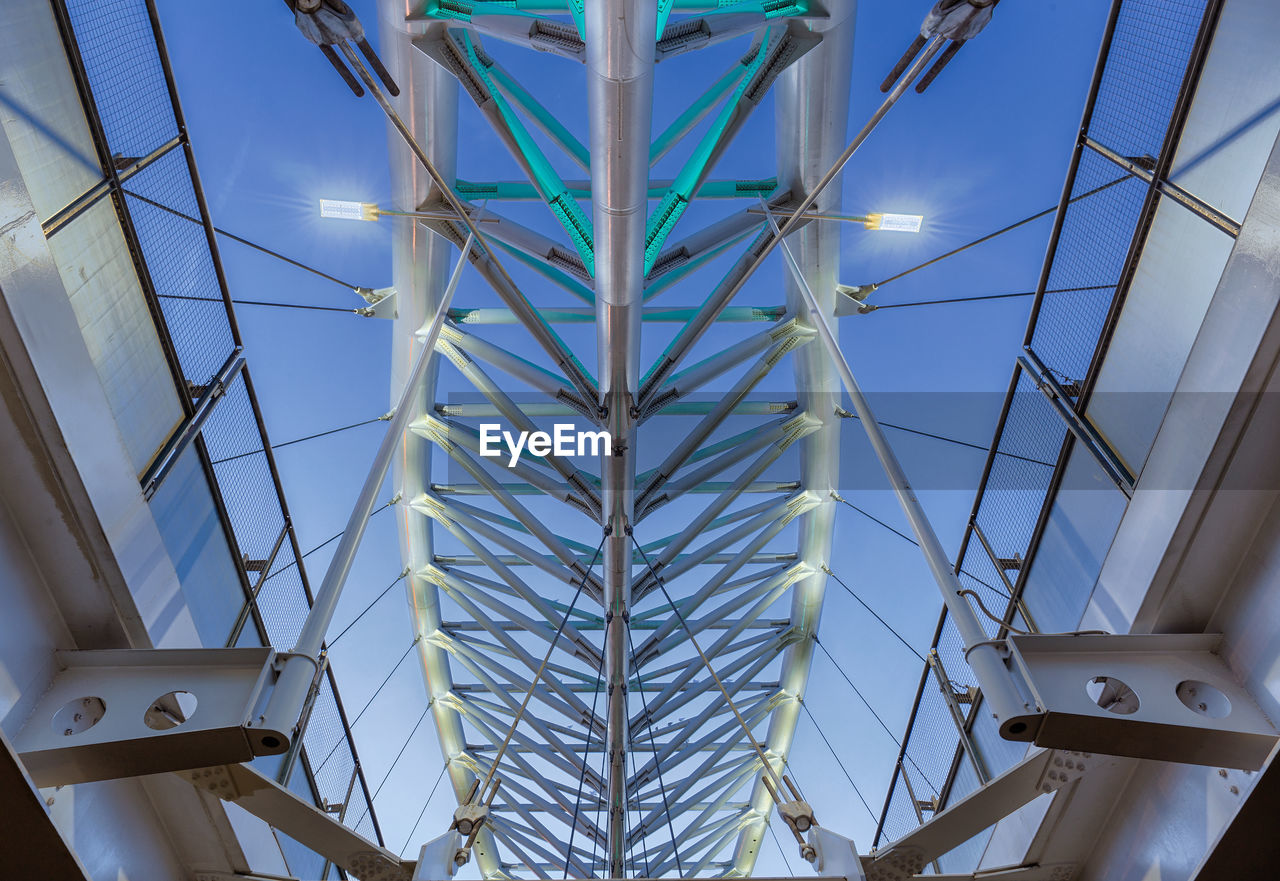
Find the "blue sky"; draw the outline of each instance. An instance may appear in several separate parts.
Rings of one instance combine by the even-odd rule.
[[[873,282],[1057,203],[1109,3],[1006,0],[983,35],[967,46],[922,97],[909,92],[848,166],[842,179],[845,211],[889,210],[927,215],[921,235],[870,234],[850,225],[843,232],[843,281]],[[390,221],[362,224],[319,220],[316,203],[321,196],[387,202],[389,191],[384,120],[373,100],[353,97],[316,50],[295,30],[285,4],[237,0],[215,8],[162,0],[160,14],[211,212],[217,225],[362,286],[390,284]],[[893,309],[842,319],[842,345],[863,387],[874,393],[948,392],[948,407],[926,394],[883,395],[881,418],[986,445],[1022,338],[1030,297],[951,305]],[[325,312],[243,306],[237,311],[269,433],[276,443],[378,416],[389,409],[390,323]],[[834,570],[922,652],[935,627],[940,600],[914,547],[845,507],[837,516]],[[380,436],[380,423],[282,449],[277,456],[302,546],[310,549],[341,529]],[[881,288],[872,302],[886,304],[1032,290],[1038,280],[1051,220],[1047,218]],[[833,584],[824,613],[822,640],[895,733],[902,732],[919,674],[919,662]],[[820,654],[811,679],[809,705],[875,812],[880,808],[897,748]],[[850,121],[855,131],[882,100],[877,85],[913,36],[930,3],[914,0],[863,0],[858,11]],[[361,708],[409,643],[411,627],[403,595],[394,590],[333,652],[347,709]],[[236,298],[351,307],[362,305],[349,291],[226,240],[221,255]],[[868,847],[874,826],[803,715],[793,767],[821,822]],[[412,662],[404,664],[355,730],[371,786],[376,786],[424,706],[420,676]],[[958,489],[921,493],[945,546],[954,553],[968,514],[982,453],[895,433],[909,472],[914,462],[972,476]],[[403,845],[441,764],[434,733],[424,723],[377,803],[389,847]],[[493,53],[585,140],[584,77],[578,64],[492,44]],[[341,626],[401,572],[393,515],[375,517],[335,621]],[[666,61],[658,69],[655,127],[684,107],[692,83],[710,83],[746,46],[739,42]],[[518,170],[467,100],[462,101],[460,176],[471,179],[517,178]],[[766,177],[772,175],[773,121],[769,102],[759,109],[713,177]],[[775,256],[739,297],[742,304],[779,304],[782,267]],[[905,524],[889,493],[855,485],[845,496],[905,532]],[[445,830],[453,803],[441,791],[414,836],[412,848]],[[789,874],[770,841],[757,874]],[[377,10],[366,0],[351,3],[374,38]],[[317,584],[327,558],[324,550],[307,561]],[[648,359],[666,343],[656,334],[644,347]],[[545,210],[534,203],[509,213],[524,218]],[[695,302],[678,288],[660,303]],[[790,844],[786,844],[791,867],[803,869]],[[850,440],[845,456],[865,455]],[[557,292],[548,301],[571,304]]]

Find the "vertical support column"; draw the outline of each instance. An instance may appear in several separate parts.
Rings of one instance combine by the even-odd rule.
[[[625,750],[628,739],[628,634],[632,576],[631,524],[634,518],[635,488],[634,434],[638,386],[644,251],[652,109],[657,0],[588,0],[585,8],[592,191],[601,414],[613,440],[612,454],[602,460],[602,527],[610,532],[603,549],[606,628],[605,645],[607,691],[607,870],[610,877],[625,876],[627,791]]]

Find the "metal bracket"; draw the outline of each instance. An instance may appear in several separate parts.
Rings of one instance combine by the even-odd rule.
[[[1092,635],[1030,635],[1009,636],[1012,668],[1022,679],[1038,711],[1002,720],[1001,733],[1006,739],[1032,742],[1045,747],[1085,750],[1093,753],[1252,770],[1259,770],[1280,736],[1218,654],[1220,634]]]
[[[1088,419],[1076,412],[1073,398],[1053,376],[1051,371],[1039,358],[1030,346],[1024,346],[1024,356],[1019,356],[1018,362],[1031,380],[1050,402],[1069,430],[1094,458],[1111,480],[1130,499],[1134,493],[1135,478],[1124,463]]]
[[[1055,750],[1033,752],[1011,768],[945,809],[894,843],[861,858],[868,881],[905,881],[922,871],[925,865],[957,847],[1040,796],[1068,786],[1084,774],[1115,766],[1117,760],[1110,757]],[[1021,881],[1046,881],[1071,877],[1075,865],[1020,866],[971,874],[929,876],[952,879],[1017,879]]]
[[[237,346],[216,374],[204,385],[188,386],[195,400],[191,413],[176,429],[140,480],[140,485],[145,499],[150,501],[183,454],[201,433],[203,427],[216,406],[225,395],[234,380],[244,368],[245,360]]]
[[[1063,750],[1055,750],[1053,756],[1045,767],[1036,784],[1036,788],[1043,793],[1052,792],[1083,776],[1096,761],[1092,753]]]
[[[857,285],[836,284],[837,295],[834,314],[837,318],[857,314],[866,314],[876,310],[877,306],[864,302],[870,294],[877,290],[877,286],[873,284]]]
[[[815,855],[814,868],[819,877],[830,877],[843,878],[847,881],[865,881],[866,877],[860,859],[853,841],[830,830],[819,826],[813,826],[809,834],[809,842]]]
[[[973,711],[978,692],[972,686],[967,686],[960,690],[955,686],[947,673],[939,654],[935,648],[929,652],[927,663],[937,678],[940,691],[955,724],[960,744],[965,754],[970,761],[980,784],[984,784],[991,778],[984,763],[971,741],[970,732],[971,719],[961,705],[968,705]],[[931,812],[937,813],[936,799]],[[917,799],[918,804],[923,804]]]
[[[329,860],[347,873],[364,881],[408,881],[413,873],[414,863],[400,860],[396,855],[361,836],[291,791],[246,765],[230,764],[222,766],[181,772],[178,776],[226,801],[230,801]]]
[[[458,830],[451,830],[423,845],[420,851],[416,869],[413,876],[413,881],[446,881],[456,873],[459,867],[454,859],[462,844],[462,838]]]
[[[56,661],[61,668],[14,740],[16,748],[31,777],[41,787],[136,776],[251,760],[257,756],[284,753],[289,747],[290,733],[258,727],[259,714],[273,676],[274,651],[265,648],[147,649],[55,652]]]
[[[922,871],[928,861],[923,849],[916,846],[902,846],[893,848],[884,855],[876,858],[864,866],[866,874],[867,881],[909,881]]]

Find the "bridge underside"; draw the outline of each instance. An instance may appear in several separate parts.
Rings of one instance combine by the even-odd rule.
[[[472,249],[397,465],[403,541],[420,641],[418,649],[451,782],[459,800],[494,766],[503,784],[474,853],[485,876],[748,875],[757,858],[773,803],[762,783],[758,741],[776,771],[783,772],[806,687],[825,586],[837,483],[838,381],[791,280],[745,281],[771,236],[759,200],[783,211],[802,200],[845,145],[855,3],[831,3],[819,14],[805,3],[712,5],[600,2],[514,11],[495,3],[405,5],[389,0],[382,7],[382,51],[401,90],[397,110],[478,224],[484,240]],[[394,280],[398,298],[391,398],[397,399],[469,230],[459,221],[424,219],[396,228]],[[559,422],[611,434],[612,448],[596,458],[524,454],[516,465],[482,455],[480,425],[532,431]],[[833,314],[840,237],[831,224],[808,224],[789,236],[790,247],[828,317]],[[394,207],[402,212],[439,208],[443,197],[399,137],[391,138]],[[460,168],[498,144],[522,181],[460,179]],[[727,68],[695,89],[672,89],[669,77],[711,68],[706,52]],[[776,162],[743,147],[759,139],[773,108]],[[539,99],[553,75],[585,89]],[[839,211],[839,187],[832,187],[817,207]],[[529,710],[521,716],[520,701],[536,679]]]

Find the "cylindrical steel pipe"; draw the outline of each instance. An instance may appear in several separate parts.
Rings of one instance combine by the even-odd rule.
[[[635,406],[638,389],[640,338],[649,165],[646,145],[650,142],[657,0],[588,0],[585,9],[592,193],[600,402],[613,443],[611,455],[602,458],[602,528],[611,530],[604,548],[605,644],[607,703],[607,869],[612,878],[625,875],[627,791],[626,762],[629,716],[627,695],[629,610],[631,601],[632,561],[629,528],[634,519],[635,481]]]

